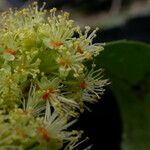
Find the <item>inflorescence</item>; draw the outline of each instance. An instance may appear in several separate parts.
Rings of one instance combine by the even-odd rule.
[[[101,44],[93,44],[93,39],[96,35],[97,29],[90,33],[90,27],[85,27],[85,31],[83,33],[80,28],[74,24],[74,21],[69,19],[69,13],[66,12],[56,15],[56,9],[54,8],[49,11],[44,10],[44,7],[38,8],[37,2],[32,4],[32,5],[19,11],[10,9],[2,14],[2,18],[0,32],[0,132],[0,149],[3,150],[11,149],[20,150],[28,149],[53,150],[60,150],[58,149],[71,150],[75,149],[79,144],[78,142],[81,137],[82,131],[69,131],[67,130],[75,121],[80,112],[86,108],[85,102],[94,103],[100,98],[104,91],[104,86],[108,84],[108,80],[102,78],[102,69],[96,70],[93,67],[89,72],[86,66],[87,62],[92,60],[95,56],[99,55],[103,48]]]

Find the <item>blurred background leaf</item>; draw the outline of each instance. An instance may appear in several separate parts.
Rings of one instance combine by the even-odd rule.
[[[125,41],[118,41],[116,42],[111,42],[106,44],[105,49],[100,56],[97,57],[96,62],[97,66],[105,69],[106,76],[110,79],[111,83],[111,89],[115,96],[119,105],[122,118],[123,122],[123,133],[122,150],[149,150],[150,148],[150,90],[150,45],[142,43]]]

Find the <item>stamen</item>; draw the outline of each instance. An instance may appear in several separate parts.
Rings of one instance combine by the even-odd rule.
[[[50,136],[49,136],[47,131],[46,130],[46,129],[41,127],[41,128],[38,129],[39,132],[42,138],[47,142],[51,141],[50,140]]]

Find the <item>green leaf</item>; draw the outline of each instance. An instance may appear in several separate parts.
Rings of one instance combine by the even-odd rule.
[[[149,150],[150,146],[150,88],[150,45],[142,43],[125,41],[119,41],[106,44],[105,49],[96,59],[96,63],[98,67],[104,68],[106,76],[110,79],[111,83],[111,89],[115,95],[119,105],[123,121],[123,130],[124,128],[122,147],[123,150]]]

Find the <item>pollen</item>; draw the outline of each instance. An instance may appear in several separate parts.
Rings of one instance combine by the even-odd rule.
[[[80,82],[80,87],[81,89],[85,89],[87,86],[86,82],[84,80]]]
[[[65,43],[57,41],[56,41],[52,41],[51,40],[50,45],[55,48],[58,48]]]
[[[50,97],[50,95],[54,93],[54,89],[53,88],[49,88],[43,95],[42,97],[45,101],[46,100]]]
[[[50,135],[49,137],[48,133],[45,128],[41,127],[38,129],[38,130],[41,137],[48,143],[50,140]]]
[[[15,56],[16,55],[16,51],[12,49],[8,48],[7,50],[6,48],[4,52],[11,55]]]

